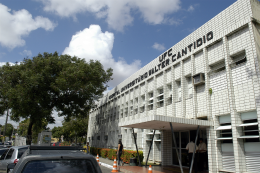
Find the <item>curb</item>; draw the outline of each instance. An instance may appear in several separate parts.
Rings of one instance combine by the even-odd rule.
[[[108,168],[112,170],[113,168],[114,167],[110,165],[105,163],[99,162],[100,165]]]

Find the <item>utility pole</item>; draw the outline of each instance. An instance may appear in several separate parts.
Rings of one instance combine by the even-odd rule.
[[[4,143],[5,141],[5,136],[7,124],[8,118],[9,109],[7,109],[7,112],[5,126],[3,135],[4,137]]]

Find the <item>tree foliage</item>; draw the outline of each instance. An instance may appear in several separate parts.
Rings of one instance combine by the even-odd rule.
[[[81,138],[82,139],[87,133],[88,122],[88,118],[85,118],[84,116],[81,116],[77,117],[70,117],[70,119],[66,121],[63,121],[62,126],[60,127],[54,127],[52,130],[52,135],[53,137],[61,139],[62,134],[64,136],[64,140],[68,141],[72,141],[77,138]]]
[[[59,126],[60,127],[54,127],[52,130],[52,137],[54,138],[58,138],[60,141],[62,134],[63,136],[63,127]]]
[[[12,128],[14,128],[12,124],[8,123],[7,124],[5,136],[9,137],[9,139],[12,135],[12,133],[14,129]],[[2,127],[1,125],[1,133],[4,132],[5,126],[4,124]]]
[[[48,123],[44,118],[41,123],[37,123],[41,125],[40,126],[38,125],[34,125],[33,124],[31,133],[32,135],[32,141],[33,143],[37,143],[38,136],[38,132],[39,133],[44,130],[47,130],[47,127]],[[30,124],[30,119],[26,119],[19,123],[18,134],[18,135],[23,136],[27,136],[28,132],[29,122]]]
[[[42,121],[45,120],[49,123],[54,123],[53,111],[56,110],[59,116],[63,116],[67,119],[80,115],[87,115],[86,113],[95,105],[95,101],[102,96],[102,94],[106,89],[106,83],[112,79],[112,69],[104,70],[102,64],[98,61],[91,60],[87,62],[83,59],[66,55],[60,55],[57,52],[53,53],[49,53],[39,54],[31,59],[24,59],[21,63],[12,66],[8,63],[0,68],[0,90],[3,89],[0,93],[0,100],[5,100],[5,102],[0,102],[0,114],[4,107],[4,103],[10,108],[11,112],[11,119],[18,122],[21,117],[30,120],[27,132],[28,137],[32,135],[32,125],[41,126]]]

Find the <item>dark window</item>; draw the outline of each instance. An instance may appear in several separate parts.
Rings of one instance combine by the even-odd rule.
[[[1,155],[7,150],[0,150],[0,155]]]
[[[5,160],[6,159],[11,159],[12,155],[14,151],[15,150],[11,148],[6,156]]]
[[[39,161],[35,160],[27,163],[22,171],[22,173],[43,173],[48,172],[55,173],[68,172],[87,173],[96,173],[96,171],[93,165],[90,160],[37,160]]]
[[[2,154],[0,160],[4,160],[4,159],[6,155],[9,150],[7,149],[3,154],[3,156]]]
[[[28,148],[20,148],[19,150],[18,148],[18,153],[17,158],[19,159]]]
[[[236,65],[238,65],[247,61],[246,57],[244,58],[243,59],[238,61],[237,63],[236,61]]]
[[[0,154],[1,156],[4,155],[5,157],[6,153],[7,153],[8,149],[5,149],[5,150],[0,150]],[[3,160],[4,158],[3,159],[0,158],[0,160]],[[5,153],[6,152],[6,153]],[[5,154],[4,153],[5,153]]]
[[[258,125],[254,125],[250,126],[245,126],[243,127],[243,131],[245,136],[259,136],[259,134]],[[245,142],[260,142],[259,138],[245,138]],[[250,120],[244,120],[243,123],[245,124],[250,123],[254,123],[258,122],[257,119],[254,119]]]

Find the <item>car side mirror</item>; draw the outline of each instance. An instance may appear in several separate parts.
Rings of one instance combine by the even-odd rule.
[[[14,169],[15,165],[15,163],[10,163],[12,164],[8,164],[7,169]]]

